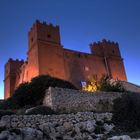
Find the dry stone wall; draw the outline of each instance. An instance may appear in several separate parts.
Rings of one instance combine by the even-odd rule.
[[[52,115],[18,115],[4,116],[0,121],[0,130],[2,130],[2,128],[6,128],[5,130],[0,133],[0,139],[15,140],[23,140],[21,139],[28,140],[92,140],[98,138],[106,137],[106,133],[107,134],[114,128],[114,124],[111,123],[112,114],[110,113],[99,113],[101,114],[90,112],[78,112],[80,113],[72,114]]]
[[[19,115],[3,116],[0,121],[0,140],[122,140],[135,140],[137,139],[132,139],[128,136],[127,135],[121,136],[114,136],[109,134],[114,134],[111,132],[114,132],[115,128],[114,124],[111,122],[112,114],[113,113],[103,113],[83,112],[79,112],[75,114],[74,114],[50,115]]]
[[[51,108],[55,111],[64,113],[79,112],[89,111],[100,112],[111,112],[112,110],[113,104],[113,100],[121,96],[122,94],[123,93],[111,92],[99,92],[93,93],[81,91],[74,90],[61,88],[54,88],[50,87],[47,91],[46,89],[46,94],[44,99],[43,104],[50,107]]]

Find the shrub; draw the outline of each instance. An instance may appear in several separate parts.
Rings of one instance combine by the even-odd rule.
[[[113,122],[117,125],[116,126],[122,130],[131,132],[132,131],[140,130],[140,109],[139,111],[140,107],[140,94],[136,93],[127,93],[123,94],[121,98],[119,98],[114,101],[113,112],[113,119],[112,117]]]
[[[11,98],[7,98],[9,99],[3,101],[3,102],[0,103],[0,109],[2,110],[9,109],[13,109],[17,108],[17,106]]]
[[[6,100],[1,103],[0,104],[0,109],[16,109],[23,108],[25,106],[34,106],[42,104],[44,96],[45,96],[45,90],[49,88],[50,86],[53,87],[59,87],[64,88],[77,89],[76,87],[69,82],[67,81],[52,77],[48,75],[40,75],[42,76],[38,76],[32,79],[30,83],[24,83],[20,85],[17,88],[14,92],[14,93],[10,98]]]
[[[76,87],[69,82],[67,81],[56,78],[46,75],[42,75],[37,77],[36,77],[31,80],[30,86],[32,91],[31,94],[33,94],[32,97],[32,102],[36,104],[35,105],[43,104],[42,103],[45,93],[45,90],[49,88],[50,87],[55,87],[66,88],[73,89],[77,89]]]
[[[101,76],[103,77],[99,80],[98,86],[99,85],[97,89],[101,91],[107,91],[120,92],[124,92],[125,90],[120,81],[117,81],[111,82],[111,79],[107,76],[103,75],[105,76]]]
[[[27,110],[27,113],[24,114],[29,115],[38,115],[36,114],[49,115],[55,114],[57,113],[50,108],[46,106],[38,106]]]
[[[24,83],[20,84],[16,90],[14,92],[13,96],[11,96],[11,100],[13,100],[15,104],[19,106],[20,107],[28,105],[31,103],[32,96],[31,95],[31,91],[32,93],[30,86],[30,84],[28,83]]]
[[[111,78],[108,77],[110,76],[103,75],[100,80],[99,78],[98,80],[97,76],[93,76],[88,82],[87,80],[87,85],[83,87],[83,90],[94,92],[95,91],[105,91],[110,92],[108,91],[117,92],[124,92],[125,90],[122,85],[120,81],[117,81],[111,82]]]
[[[0,109],[18,109],[24,106],[32,104],[31,103],[31,97],[32,99],[30,92],[31,92],[29,87],[29,83],[24,83],[20,84],[18,88],[17,88],[12,96],[6,100],[5,100],[1,103],[0,104]]]

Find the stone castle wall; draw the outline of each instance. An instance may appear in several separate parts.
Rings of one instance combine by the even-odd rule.
[[[112,110],[113,104],[113,100],[121,96],[122,94],[120,93],[114,92],[99,92],[93,93],[81,91],[74,90],[61,88],[54,88],[50,87],[47,91],[46,89],[46,93],[43,104],[50,107],[51,108],[56,111],[64,113],[77,112],[91,111],[98,112],[111,112]]]

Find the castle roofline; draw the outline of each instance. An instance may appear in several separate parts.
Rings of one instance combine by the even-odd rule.
[[[24,62],[24,60],[22,59],[16,59],[10,58],[9,57],[8,62]]]
[[[95,46],[93,45],[99,46],[105,44],[107,44],[111,46],[114,45],[112,46],[117,46],[118,47],[119,46],[118,42],[111,41],[106,39],[102,39],[102,41],[99,41],[91,43],[90,46]]]
[[[50,26],[55,27],[59,27],[59,25],[55,25],[51,23],[47,23],[46,21],[41,22],[40,20],[36,20],[35,24],[36,23],[37,24],[41,24]]]
[[[5,66],[9,64],[10,63],[23,63],[26,62],[22,59],[18,60],[20,59],[17,59],[9,58],[6,64],[5,65]]]
[[[59,25],[55,25],[51,23],[47,23],[46,21],[41,21],[37,19],[31,28],[30,27],[29,34],[36,25],[47,26],[55,28],[59,28]]]
[[[74,53],[80,53],[86,55],[91,55],[91,53],[82,52],[82,51],[73,50],[65,48],[64,47],[64,51],[66,51]]]

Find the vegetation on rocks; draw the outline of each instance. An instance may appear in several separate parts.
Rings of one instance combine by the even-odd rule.
[[[111,78],[108,77],[110,76],[104,75],[100,78],[102,79],[99,79],[95,76],[93,76],[88,82],[87,80],[87,84],[83,87],[83,90],[88,91],[94,92],[95,91],[105,91],[110,92],[108,91],[117,92],[124,92],[125,90],[123,86],[120,81],[112,81],[111,83]]]
[[[115,81],[111,82],[111,79],[107,76],[103,76],[99,81],[99,85],[98,90],[101,91],[105,91],[109,92],[107,91],[118,92],[124,92],[125,90],[120,81]]]

